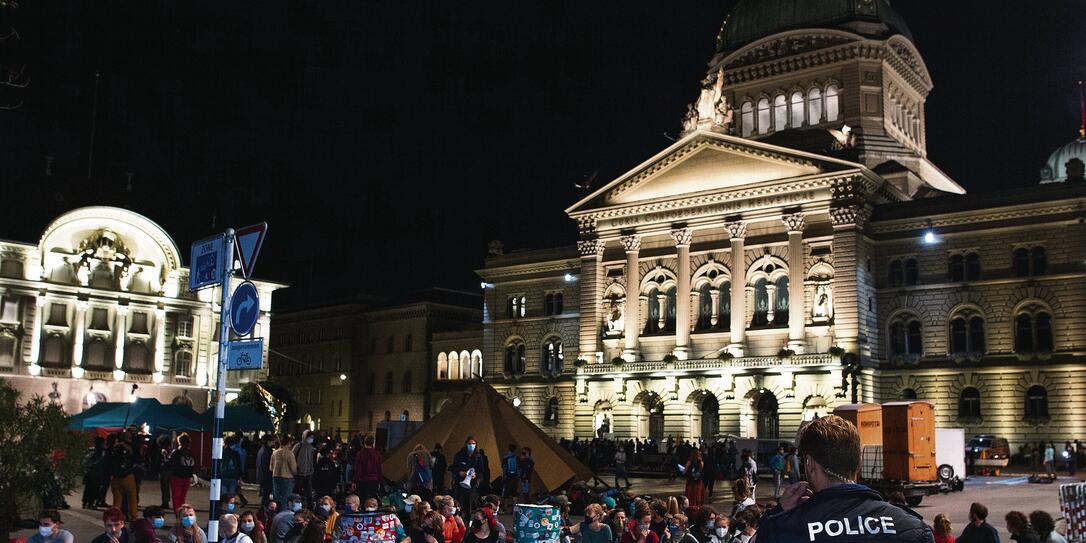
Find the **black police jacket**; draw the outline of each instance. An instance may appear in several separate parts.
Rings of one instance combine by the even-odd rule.
[[[755,543],[796,543],[800,542],[837,543],[934,543],[934,537],[930,529],[915,512],[889,504],[878,493],[863,485],[847,484],[826,489],[816,493],[804,503],[788,511],[777,510],[759,521]]]

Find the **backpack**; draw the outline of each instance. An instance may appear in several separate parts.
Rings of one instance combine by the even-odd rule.
[[[507,476],[516,476],[518,473],[518,466],[517,459],[516,455],[512,454],[508,454],[506,457],[503,468],[504,468],[504,474]]]
[[[220,477],[224,479],[238,479],[241,475],[240,458],[236,451],[228,449],[223,449],[224,454],[220,464]]]

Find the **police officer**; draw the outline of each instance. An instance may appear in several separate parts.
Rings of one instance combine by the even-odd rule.
[[[813,421],[802,431],[799,446],[807,480],[788,486],[780,500],[780,505],[759,523],[756,543],[796,542],[849,543],[859,542],[872,543],[934,543],[934,537],[929,527],[913,512],[885,502],[878,493],[863,485],[855,483],[861,461],[860,437],[855,425],[839,417],[831,415]]]

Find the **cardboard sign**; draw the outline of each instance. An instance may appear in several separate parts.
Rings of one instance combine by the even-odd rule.
[[[334,541],[345,543],[395,543],[397,531],[396,525],[398,521],[396,515],[389,513],[341,513],[338,518],[336,533],[338,538]]]

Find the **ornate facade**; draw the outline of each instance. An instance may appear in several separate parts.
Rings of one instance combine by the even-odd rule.
[[[1001,193],[970,195],[926,158],[924,102],[933,82],[902,21],[884,0],[826,0],[816,9],[782,9],[759,15],[769,2],[743,0],[724,26],[705,81],[687,111],[682,139],[565,210],[579,225],[581,239],[575,247],[503,255],[496,244],[482,271],[485,289],[483,356],[491,382],[553,436],[710,437],[723,433],[770,439],[791,438],[802,421],[849,402],[923,398],[935,403],[940,425],[1004,435],[1016,443],[1039,438],[1058,440],[1083,438],[1082,403],[1072,392],[1086,377],[1080,346],[1086,341],[1081,295],[1086,287],[1086,190],[1079,161],[1049,176],[1066,182]],[[783,13],[810,16],[773,22]]]
[[[103,401],[130,401],[134,396],[155,398],[163,402],[185,402],[202,411],[207,405],[209,390],[216,382],[218,351],[218,287],[188,293],[188,273],[177,245],[160,226],[140,215],[117,207],[85,207],[65,213],[48,225],[37,244],[0,241],[0,376],[11,380],[26,396],[38,394],[60,404],[71,414]],[[269,336],[272,292],[286,285],[267,281],[254,281],[259,291],[261,316],[250,337]],[[242,383],[262,379],[268,374],[266,369],[230,372],[227,377],[228,392],[236,392]]]

